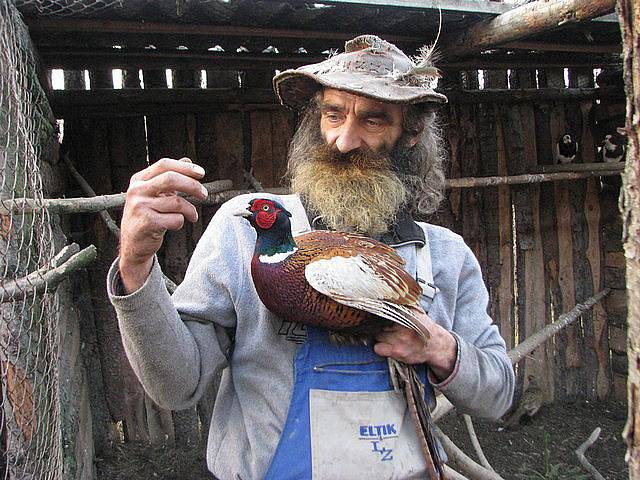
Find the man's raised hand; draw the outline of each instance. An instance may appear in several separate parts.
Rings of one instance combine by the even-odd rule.
[[[183,226],[185,219],[192,222],[198,221],[197,209],[184,198],[177,195],[181,192],[197,198],[206,198],[208,194],[204,186],[198,181],[205,173],[201,166],[193,164],[189,158],[179,159],[163,158],[132,176],[126,193],[124,210],[121,224],[119,269],[125,291],[131,293],[137,290],[143,285],[151,270],[154,255],[160,249],[166,230],[178,230]]]

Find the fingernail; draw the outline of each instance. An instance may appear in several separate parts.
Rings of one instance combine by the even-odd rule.
[[[203,186],[202,185],[201,190],[202,192],[205,197],[209,195],[208,190]]]
[[[200,166],[195,164],[192,164],[193,171],[201,175],[203,175],[205,174],[205,170]]]

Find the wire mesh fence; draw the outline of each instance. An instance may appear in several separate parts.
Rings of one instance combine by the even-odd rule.
[[[20,210],[20,198],[31,198],[37,204],[43,201],[43,189],[38,160],[43,139],[54,134],[47,103],[38,81],[35,60],[27,32],[13,3],[9,0],[0,0],[0,333],[0,383],[2,388],[0,406],[0,479],[61,479],[61,448],[59,418],[57,357],[58,329],[54,294],[46,289],[43,294],[29,294],[30,281],[23,285],[23,291],[9,290],[8,285],[16,286],[15,281],[49,266],[50,260],[54,255],[54,240],[48,211],[38,208],[28,213]]]
[[[36,13],[40,16],[44,16],[65,17],[79,15],[90,15],[96,12],[114,7],[122,7],[122,0],[16,0],[15,5],[23,11]]]

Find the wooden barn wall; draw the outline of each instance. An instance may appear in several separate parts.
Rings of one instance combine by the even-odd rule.
[[[548,393],[548,400],[576,397],[625,399],[626,372],[624,266],[617,202],[617,178],[609,177],[603,185],[598,177],[579,181],[450,190],[439,214],[432,221],[446,226],[461,234],[478,257],[490,295],[490,312],[510,348],[580,302],[607,286],[613,289],[609,297],[572,326],[532,353],[517,369],[519,392],[534,378]],[[286,151],[297,121],[293,113],[276,107],[245,110],[155,114],[144,117],[68,119],[64,124],[64,150],[98,194],[125,191],[131,175],[159,158],[188,156],[207,170],[205,181],[232,179],[235,188],[247,188],[243,173],[250,170],[265,188],[280,186],[286,165]],[[117,251],[117,243],[96,215],[75,216],[72,237],[98,246],[100,258],[91,269],[88,287],[93,305],[93,317],[84,333],[85,363],[92,393],[93,428],[97,454],[114,442],[135,440],[160,445],[204,442],[215,389],[211,389],[198,407],[182,412],[163,411],[147,397],[131,371],[120,343],[116,317],[107,300],[104,285],[107,270]],[[512,175],[534,171],[537,166],[554,163],[553,145],[567,128],[575,133],[582,148],[575,162],[596,162],[597,147],[606,131],[620,123],[620,106],[590,101],[565,102],[448,104],[442,111],[442,123],[450,152],[449,177]],[[446,72],[448,85],[472,88],[564,87],[563,69],[544,71],[494,71]],[[178,283],[182,280],[190,255],[215,209],[201,207],[199,220],[177,232],[169,232],[159,256],[165,273]],[[238,80],[238,72],[209,71],[206,88],[234,85]],[[174,86],[198,87],[201,80],[194,72],[176,71],[173,76]],[[593,71],[569,71],[571,86],[593,86]],[[109,72],[90,72],[91,88],[113,88]],[[166,87],[165,71],[144,71],[145,86]],[[269,87],[272,71],[245,79],[243,87]],[[141,88],[137,72],[123,72],[126,88]],[[76,76],[76,87],[83,88],[82,78]],[[68,195],[83,195],[77,189]]]

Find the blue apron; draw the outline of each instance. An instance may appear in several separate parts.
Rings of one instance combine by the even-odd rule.
[[[280,440],[269,468],[264,478],[278,480],[294,479],[298,480],[311,479],[313,474],[311,410],[310,393],[321,392],[388,392],[392,390],[387,360],[375,354],[371,346],[359,345],[345,345],[337,346],[331,343],[326,330],[307,325],[307,339],[298,350],[295,359],[295,373],[293,389],[288,414]],[[367,448],[374,460],[382,465],[386,462],[393,462],[397,455],[393,448],[389,448],[384,440],[397,434],[401,425],[384,421],[377,421],[373,418],[369,421],[357,426],[351,433],[356,443],[360,443]],[[422,365],[418,370],[421,381],[427,385],[426,370]],[[335,459],[339,464],[343,455],[340,445],[336,445]],[[426,387],[427,402],[433,397]],[[417,450],[418,457],[422,462],[421,451]],[[410,421],[406,428],[415,428]],[[405,399],[401,394],[401,402]]]

